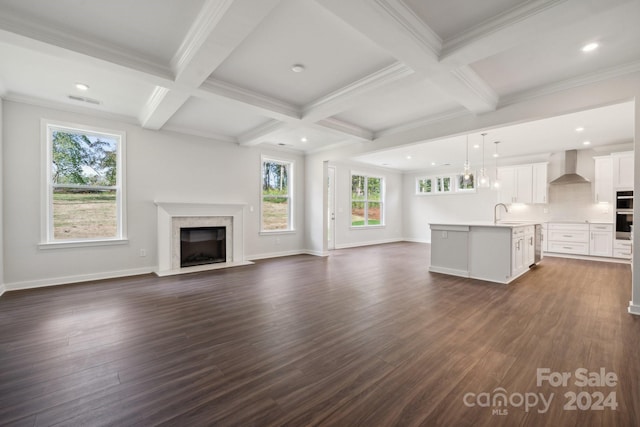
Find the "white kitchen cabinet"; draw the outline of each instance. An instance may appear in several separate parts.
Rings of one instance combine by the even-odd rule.
[[[507,204],[516,203],[533,203],[533,165],[528,165],[523,165],[498,168],[497,173],[500,184],[500,188],[498,198],[499,202]]]
[[[614,189],[633,189],[634,185],[634,152],[623,152],[621,153],[613,153],[611,156],[613,163],[613,185]]]
[[[613,187],[614,189],[613,180],[613,158],[610,156],[594,157],[595,166],[594,195],[594,201],[597,203],[613,203]]]
[[[585,223],[548,223],[547,227],[548,237],[547,247],[548,252],[579,255],[589,255],[589,224]]]
[[[534,228],[530,227],[525,230],[525,236],[524,240],[525,250],[525,266],[528,267],[534,264],[535,260],[535,241]]]
[[[535,261],[535,243],[534,232],[535,228],[532,226],[528,226],[524,227],[513,228],[512,233],[512,276],[517,276],[528,269]]]
[[[621,240],[615,239],[613,246],[613,258],[629,259],[633,258],[632,257],[632,242],[629,240]]]
[[[589,249],[589,255],[593,256],[612,257],[613,253],[613,224],[599,224],[593,223],[589,225],[590,240]]]
[[[532,165],[532,180],[533,184],[532,193],[532,203],[537,204],[544,204],[548,203],[548,196],[547,173],[547,163],[537,163]]]

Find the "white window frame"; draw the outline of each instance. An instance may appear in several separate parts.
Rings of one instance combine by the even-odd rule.
[[[417,176],[415,179],[415,194],[420,196],[431,195],[440,195],[462,193],[473,193],[477,191],[477,174],[473,170],[472,175],[474,178],[473,184],[474,184],[473,188],[461,188],[459,181],[461,174],[443,174],[433,175]],[[432,181],[431,191],[429,192],[420,190],[420,182],[428,179]],[[451,180],[451,183],[448,190],[439,190],[438,186],[438,182],[447,178]]]
[[[289,159],[271,156],[266,156],[261,156],[260,169],[260,234],[268,235],[277,234],[284,234],[295,233],[294,209],[295,161]],[[269,162],[281,164],[287,166],[288,170],[287,174],[289,179],[288,186],[288,225],[287,229],[275,230],[265,230],[263,217],[264,209],[263,205],[264,201],[263,188],[262,184],[265,162]]]
[[[41,201],[42,210],[41,237],[40,249],[47,249],[127,244],[126,197],[126,163],[125,159],[126,147],[126,135],[125,131],[119,131],[92,126],[45,119],[41,119],[42,170]],[[54,238],[53,209],[52,154],[52,134],[54,130],[64,130],[91,135],[103,135],[112,137],[118,140],[116,156],[117,165],[116,176],[116,185],[108,188],[116,191],[116,212],[117,228],[115,237],[102,238],[98,237],[91,238],[62,240]]]
[[[350,201],[349,212],[350,221],[349,219],[350,228],[355,229],[381,228],[385,227],[386,216],[385,211],[386,201],[385,203],[386,195],[386,178],[383,176],[355,171],[351,171],[350,175],[349,186]],[[361,176],[365,177],[365,186],[366,196],[364,200],[353,200],[353,190],[352,186],[353,180],[353,176]],[[368,199],[368,179],[371,178],[380,179],[381,185],[381,197],[379,201]],[[365,209],[365,224],[361,225],[353,225],[351,217],[352,215],[354,202],[359,203],[364,203]],[[368,225],[368,211],[369,203],[380,203],[380,224],[376,224]]]

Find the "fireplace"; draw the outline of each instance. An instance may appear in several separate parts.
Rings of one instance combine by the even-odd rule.
[[[180,268],[226,262],[226,227],[196,227],[180,228]]]

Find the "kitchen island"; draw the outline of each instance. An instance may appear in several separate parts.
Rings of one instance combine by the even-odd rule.
[[[431,235],[431,262],[428,271],[501,283],[509,283],[528,271],[530,267],[539,261],[541,254],[541,224],[533,222],[497,222],[474,222],[470,223],[430,223]]]

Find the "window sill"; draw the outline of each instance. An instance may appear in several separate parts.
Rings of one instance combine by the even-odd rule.
[[[365,226],[350,226],[350,229],[354,230],[369,229],[382,229],[386,227],[386,225],[369,225]]]
[[[125,245],[129,243],[129,239],[111,239],[109,240],[84,240],[62,241],[39,243],[38,248],[42,250],[61,249],[83,247],[112,246],[117,245]]]
[[[265,236],[272,235],[280,235],[295,234],[298,232],[295,230],[282,230],[264,231],[264,230],[259,232],[259,235]]]

